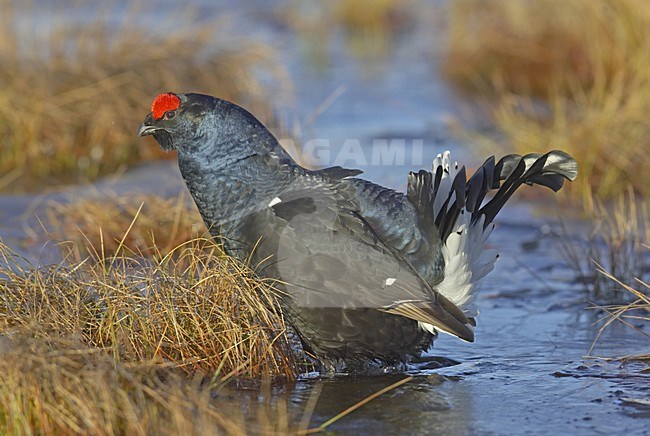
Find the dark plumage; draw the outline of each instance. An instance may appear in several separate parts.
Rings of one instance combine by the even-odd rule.
[[[509,155],[497,162],[490,157],[468,181],[464,169],[451,164],[447,153],[435,159],[432,172],[410,173],[406,195],[357,178],[360,171],[337,167],[311,171],[297,165],[268,130],[251,114],[230,102],[200,94],[170,94],[159,95],[139,131],[140,136],[153,135],[164,150],[177,149],[180,171],[212,235],[223,243],[228,253],[253,266],[259,275],[279,279],[288,296],[284,299],[288,317],[306,347],[328,364],[341,360],[349,364],[370,359],[388,362],[401,361],[430,347],[438,330],[473,342],[474,314],[471,309],[475,282],[491,270],[497,255],[482,250],[493,225],[492,220],[512,193],[523,183],[538,183],[557,191],[565,178],[572,180],[577,176],[576,160],[559,150],[542,155]],[[487,192],[498,189],[492,200],[484,201]]]

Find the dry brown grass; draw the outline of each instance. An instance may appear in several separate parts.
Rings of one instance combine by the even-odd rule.
[[[600,265],[598,265],[598,272],[626,292],[627,292],[632,300],[631,303],[608,306],[604,308],[610,316],[601,328],[601,331],[613,322],[619,321],[650,339],[650,334],[635,325],[639,323],[646,323],[650,322],[650,285],[638,277],[634,279],[634,284],[627,284],[606,270]]]
[[[137,195],[98,195],[94,198],[51,204],[45,222],[66,242],[61,251],[69,256],[58,265],[34,266],[0,241],[0,420],[0,434],[198,434],[259,432],[285,434],[296,430],[283,400],[243,406],[238,394],[232,397],[222,386],[232,380],[293,380],[298,370],[279,306],[280,296],[269,281],[258,280],[250,270],[224,254],[212,239],[197,238],[188,240],[199,217],[181,197],[174,199]],[[178,246],[167,249],[175,241],[181,241]],[[258,394],[270,398],[270,392]]]
[[[90,254],[105,257],[113,256],[121,249],[130,254],[151,258],[161,259],[182,244],[199,237],[209,236],[201,217],[193,203],[188,202],[186,195],[182,192],[177,198],[167,198],[146,194],[119,194],[104,191],[80,198],[72,199],[66,202],[52,201],[47,205],[43,218],[43,223],[48,239],[63,243],[75,251],[74,258],[80,260]]]
[[[259,414],[245,417],[241,404],[218,395],[223,384],[233,378],[294,379],[296,371],[293,352],[286,338],[284,319],[278,308],[278,295],[268,282],[259,281],[247,268],[225,256],[211,239],[197,239],[182,244],[157,261],[124,256],[124,247],[118,247],[113,256],[94,255],[82,261],[63,262],[59,265],[35,266],[19,256],[0,241],[0,416],[0,434],[187,434],[265,432],[288,433],[291,421],[283,404],[259,406]]]
[[[0,242],[0,333],[4,335],[26,334],[39,338],[76,338],[86,346],[95,347],[113,356],[116,362],[156,363],[189,373],[217,373],[221,379],[236,376],[258,378],[263,376],[292,378],[294,374],[293,355],[285,334],[284,318],[278,308],[278,295],[269,282],[258,280],[249,269],[224,256],[213,241],[199,239],[182,245],[157,262],[118,255],[112,257],[88,259],[77,263],[37,267],[16,255],[10,248]]]
[[[126,434],[142,435],[151,434],[241,434],[246,432],[247,424],[240,407],[231,401],[213,399],[211,395],[212,387],[208,383],[200,384],[150,366],[118,363],[96,349],[89,348],[69,340],[58,339],[8,338],[0,335],[0,434],[92,434],[103,435]],[[266,430],[274,430],[269,421]]]
[[[627,193],[619,195],[616,201],[606,203],[596,198],[587,191],[583,204],[589,220],[584,226],[586,236],[584,240],[575,241],[575,236],[567,228],[559,242],[568,261],[583,284],[586,295],[595,300],[618,301],[624,299],[625,295],[617,285],[599,270],[605,268],[614,276],[625,282],[630,283],[650,270],[650,259],[643,247],[643,243],[649,239],[650,217],[647,202],[635,196],[630,188]]]
[[[597,268],[597,272],[619,289],[627,294],[629,298],[629,302],[622,304],[616,304],[604,306],[596,306],[596,308],[604,311],[606,315],[599,320],[601,324],[596,338],[593,343],[589,353],[593,350],[602,333],[613,323],[620,322],[645,337],[647,341],[650,337],[650,332],[644,326],[650,323],[650,285],[639,277],[635,277],[632,282],[626,283],[608,271],[601,264],[596,264]],[[615,358],[623,364],[632,361],[640,361],[650,365],[650,354],[642,352],[638,354],[625,356]],[[650,250],[650,246],[644,245],[646,250]],[[646,345],[650,344],[648,341]]]
[[[258,434],[295,434],[303,430],[289,409],[288,400],[272,398],[269,382],[255,392],[254,401],[241,401],[247,397],[243,392],[237,393],[213,378],[200,376],[189,378],[152,365],[116,362],[96,349],[89,348],[73,340],[49,338],[45,340],[17,336],[9,338],[0,335],[0,433],[5,434],[145,435]]]
[[[0,159],[0,186],[11,184],[13,189],[38,187],[45,182],[73,182],[86,180],[121,169],[127,164],[163,157],[158,147],[144,146],[135,133],[154,96],[161,92],[203,92],[239,102],[267,120],[272,119],[268,103],[270,94],[280,95],[289,88],[286,72],[275,61],[275,53],[270,47],[233,36],[233,28],[225,19],[207,20],[189,6],[183,13],[168,12],[161,4],[149,3],[146,8],[153,9],[159,19],[154,30],[143,25],[143,17],[151,15],[135,2],[127,3],[125,13],[120,16],[115,3],[57,2],[55,6],[33,2],[0,1],[0,136],[2,140]],[[68,20],[80,6],[91,16]],[[45,26],[39,19],[50,15],[67,19],[52,18]]]
[[[647,61],[650,50],[650,10],[644,0],[570,1],[550,0],[483,2],[461,0],[450,3],[450,26],[445,73],[452,81],[490,101],[488,108],[499,137],[472,137],[492,149],[505,146],[518,152],[533,150],[543,152],[557,147],[575,156],[580,165],[581,177],[586,183],[573,185],[569,190],[579,196],[592,189],[599,198],[614,198],[630,185],[639,193],[647,196],[650,192],[650,159],[646,158],[650,145],[650,124],[646,121],[650,109],[650,70]]]

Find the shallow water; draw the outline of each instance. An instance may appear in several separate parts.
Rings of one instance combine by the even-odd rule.
[[[644,433],[650,422],[650,407],[635,400],[650,401],[650,373],[636,363],[625,365],[584,356],[614,357],[646,352],[647,339],[617,323],[605,331],[590,354],[590,349],[598,334],[600,311],[585,309],[588,305],[572,271],[565,266],[554,236],[558,226],[537,215],[531,204],[515,203],[506,207],[489,242],[502,252],[495,270],[482,283],[477,303],[480,309],[475,343],[468,344],[444,335],[437,340],[429,355],[453,359],[460,364],[440,369],[415,371],[413,380],[385,394],[328,428],[341,433],[416,434],[545,434],[555,432],[581,434]],[[246,22],[252,30],[249,35],[276,44],[295,81],[296,97],[293,109],[305,119],[340,85],[348,89],[306,128],[306,139],[321,138],[328,140],[329,157],[321,153],[320,165],[340,164],[364,169],[367,178],[395,188],[403,188],[408,170],[426,167],[437,152],[451,148],[456,156],[475,164],[483,160],[466,147],[451,140],[444,122],[462,103],[436,73],[438,58],[431,56],[431,45],[439,44],[439,36],[432,35],[427,23],[417,22],[396,47],[394,53],[370,73],[346,53],[340,40],[332,45],[332,67],[320,72],[306,65],[293,33],[275,22],[274,13],[264,2],[255,1],[238,9],[234,19]],[[95,187],[72,187],[43,196],[0,196],[0,238],[32,260],[44,263],[55,258],[57,253],[30,237],[39,226],[36,218],[49,198],[60,198],[98,188],[119,192],[176,193],[184,189],[174,161],[144,165],[121,176],[104,180]],[[317,426],[356,402],[402,378],[404,373],[375,377],[337,377],[301,381],[276,393],[275,400],[286,398],[297,421],[310,398],[319,398],[310,424]],[[376,138],[404,140],[407,150],[403,161],[372,163],[372,147]],[[337,161],[347,140],[358,141],[364,156],[352,155],[345,161]],[[219,7],[235,11],[235,2],[219,2]],[[202,2],[208,17],[211,10],[207,2]],[[413,147],[415,141],[422,145],[421,153]],[[249,397],[250,392],[233,393]]]

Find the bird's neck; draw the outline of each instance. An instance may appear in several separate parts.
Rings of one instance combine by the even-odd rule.
[[[288,155],[251,153],[243,153],[228,159],[192,154],[185,155],[179,152],[179,166],[184,179],[201,213],[206,224],[213,234],[223,227],[228,225],[267,206],[270,201],[287,187],[295,173],[301,170]]]

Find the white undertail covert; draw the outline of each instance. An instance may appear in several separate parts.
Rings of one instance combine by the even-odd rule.
[[[453,303],[462,308],[469,311],[468,315],[475,316],[471,307],[473,301],[475,297],[476,283],[493,269],[498,256],[497,250],[485,250],[485,244],[495,225],[491,224],[484,229],[485,216],[473,221],[473,214],[463,208],[457,218],[448,237],[444,243],[442,249],[445,265],[444,280],[435,288]],[[455,195],[452,191],[452,182],[458,173],[459,167],[457,161],[452,164],[449,151],[445,151],[442,155],[438,154],[433,163],[433,175],[441,165],[443,171],[439,190],[433,204],[434,216],[438,216],[445,202],[447,195],[452,192],[452,199],[447,203],[448,207],[453,204]]]

